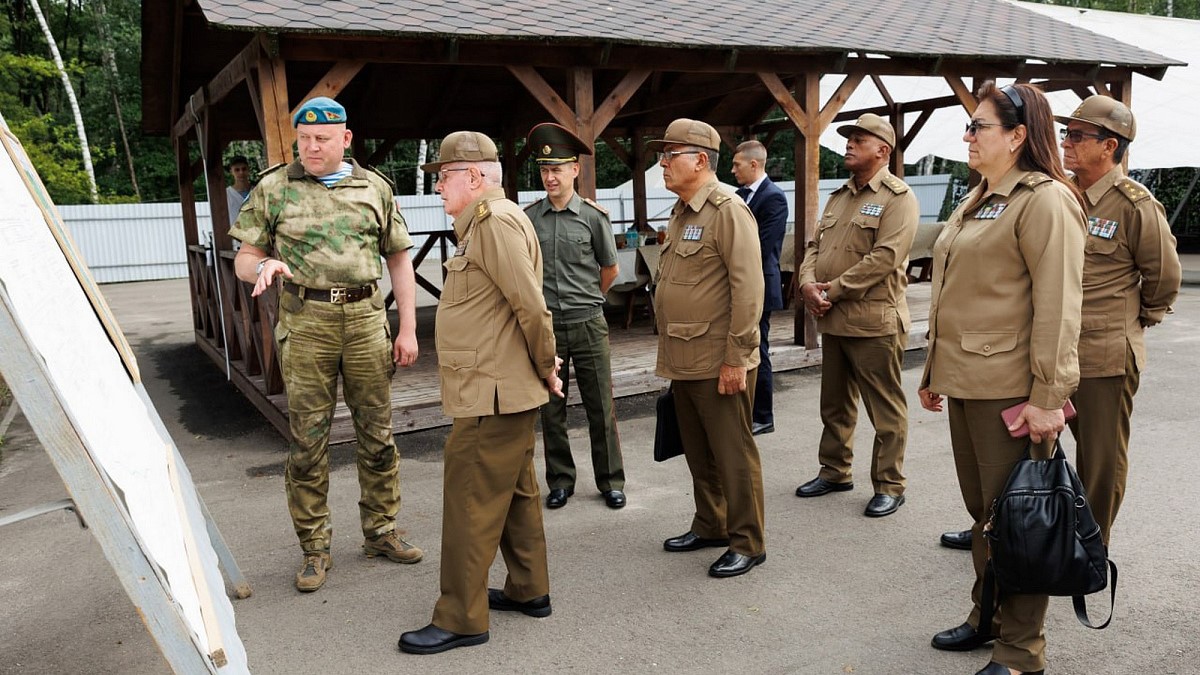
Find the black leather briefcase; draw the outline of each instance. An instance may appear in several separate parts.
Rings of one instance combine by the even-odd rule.
[[[654,444],[654,460],[660,463],[683,453],[683,445],[679,429],[672,390],[668,388],[666,392],[659,397],[656,404],[657,420]]]

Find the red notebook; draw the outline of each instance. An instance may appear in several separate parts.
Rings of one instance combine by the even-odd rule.
[[[1016,420],[1020,413],[1026,406],[1028,402],[1023,402],[1003,410],[1001,414],[1006,428],[1010,426]],[[1076,417],[1076,411],[1070,399],[1068,399],[1065,403],[1062,409],[1065,416],[1065,420],[1069,422]],[[1009,431],[1010,435],[1015,438],[1021,438],[1029,435],[1029,430],[1027,425],[1023,425],[1015,431]]]

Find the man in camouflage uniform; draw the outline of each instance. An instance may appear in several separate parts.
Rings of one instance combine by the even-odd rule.
[[[557,352],[564,363],[573,363],[577,388],[587,416],[595,484],[609,507],[617,510],[626,506],[624,466],[614,412],[608,325],[603,313],[605,295],[618,274],[616,247],[607,212],[592,200],[578,196],[573,184],[580,171],[578,155],[592,153],[584,142],[562,126],[546,122],[533,127],[527,139],[548,195],[524,208],[538,236],[544,260],[543,293],[553,318]],[[575,491],[576,471],[568,436],[566,398],[551,397],[541,410],[547,486],[551,489],[546,501],[547,508],[562,508]],[[568,390],[569,376],[563,371],[564,391]]]
[[[294,118],[300,159],[267,170],[247,201],[229,235],[243,242],[234,264],[239,279],[254,284],[253,296],[259,296],[278,280],[283,282],[275,337],[287,393],[292,441],[284,475],[289,508],[305,559],[296,577],[296,589],[309,593],[322,587],[330,566],[331,523],[327,501],[329,479],[328,441],[340,372],[345,400],[350,408],[358,442],[357,461],[361,495],[359,504],[365,555],[405,563],[420,562],[423,552],[397,536],[394,522],[400,506],[397,452],[392,434],[390,383],[396,363],[409,367],[416,359],[414,274],[408,252],[412,244],[387,179],[342,157],[351,142],[344,108],[334,100],[319,96],[304,103]],[[383,297],[376,284],[381,274],[380,256],[385,257],[399,312],[399,336],[391,344]]]

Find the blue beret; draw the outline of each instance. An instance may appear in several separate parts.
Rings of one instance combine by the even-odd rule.
[[[293,126],[297,127],[301,124],[338,124],[347,122],[347,116],[345,108],[335,100],[322,96],[313,98],[303,103],[293,118]]]

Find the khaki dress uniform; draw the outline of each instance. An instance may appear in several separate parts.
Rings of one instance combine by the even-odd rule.
[[[800,283],[830,282],[827,297],[834,305],[817,323],[822,335],[822,381],[820,402],[823,430],[819,448],[820,478],[836,484],[852,481],[853,436],[857,419],[859,393],[875,430],[871,470],[874,493],[901,496],[904,492],[903,461],[908,429],[907,403],[899,380],[910,320],[905,294],[907,258],[919,223],[919,202],[908,186],[883,167],[859,190],[853,178],[831,195],[814,240],[809,243],[800,271]]]
[[[601,492],[623,489],[625,482],[622,454],[614,412],[608,325],[603,313],[604,296],[600,291],[600,268],[617,264],[616,246],[607,213],[594,203],[575,194],[563,210],[555,210],[549,198],[540,199],[525,208],[539,239],[544,263],[543,292],[553,319],[558,357],[562,358],[563,398],[553,397],[542,407],[541,418],[545,451],[546,481],[550,489],[575,487],[576,474],[567,428],[568,363],[573,365],[578,389],[588,420],[595,482]]]
[[[303,551],[328,551],[331,540],[331,523],[327,499],[329,479],[328,438],[336,400],[338,373],[356,431],[358,476],[361,490],[360,517],[364,537],[375,537],[393,531],[400,504],[398,457],[393,437],[390,381],[395,370],[383,297],[376,284],[382,273],[381,257],[407,250],[413,245],[386,178],[351,161],[351,173],[331,187],[306,174],[299,160],[267,170],[243,207],[229,236],[267,251],[274,250],[295,276],[284,283],[275,335],[287,395],[291,443],[285,474],[288,505]]]
[[[1088,227],[1083,278],[1083,308],[1079,348],[1080,383],[1073,399],[1079,416],[1070,425],[1077,444],[1077,468],[1106,544],[1123,498],[1128,470],[1128,444],[1133,401],[1146,360],[1144,328],[1160,323],[1180,290],[1182,270],[1163,207],[1144,186],[1125,176],[1118,165],[1083,193],[1088,204]]]
[[[678,200],[673,208],[661,257],[655,301],[656,318],[659,335],[656,374],[671,380],[683,445],[693,481],[696,510],[691,531],[703,539],[730,539],[730,549],[745,556],[757,556],[765,552],[762,474],[758,450],[750,430],[759,344],[758,320],[761,314],[764,288],[757,225],[745,202],[713,178],[688,201]],[[721,364],[747,368],[747,390],[733,395],[718,395],[718,380]]]
[[[983,184],[971,191],[951,217],[935,245],[928,351],[921,387],[947,397],[953,452],[962,496],[973,521],[972,553],[976,577],[972,590],[973,608],[967,621],[978,630],[982,579],[987,556],[982,529],[990,505],[1003,489],[1014,465],[1024,455],[1028,440],[1010,438],[999,412],[1023,400],[1045,409],[1060,409],[1077,385],[1079,372],[1076,348],[1079,336],[1085,219],[1081,207],[1067,188],[1044,174],[1014,168],[985,195]],[[1048,596],[1008,594],[999,602],[991,632],[997,636],[992,661],[1024,671],[1043,670],[1045,643],[1043,625]],[[1042,447],[1035,454],[1048,457],[1050,449]]]
[[[550,396],[544,381],[555,369],[554,329],[541,291],[542,260],[536,234],[520,207],[505,198],[502,189],[489,189],[454,220],[454,228],[459,244],[454,256],[444,263],[447,274],[436,317],[436,341],[444,413],[455,420],[444,450],[444,507],[441,561],[441,594],[434,611],[432,624],[453,633],[473,635],[488,631],[488,572],[498,547],[509,571],[503,592],[510,599],[523,603],[549,593],[546,551],[538,486],[533,465],[536,411]]]

